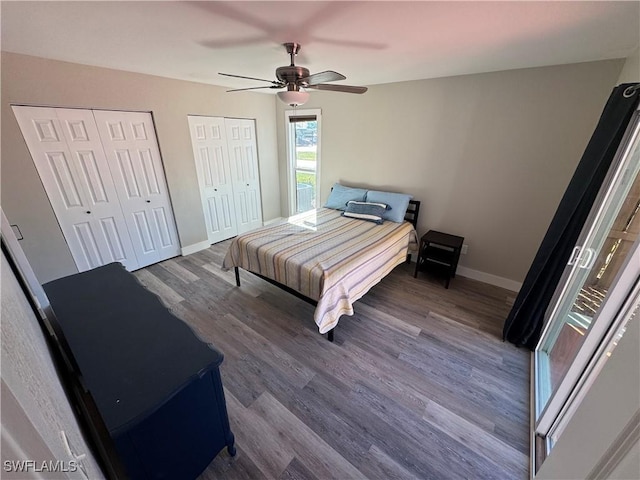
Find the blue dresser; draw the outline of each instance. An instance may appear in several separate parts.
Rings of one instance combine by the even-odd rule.
[[[112,263],[95,269],[50,282],[43,286],[55,315],[51,323],[59,350],[64,358],[74,396],[84,424],[89,430],[106,475],[115,478],[126,477],[136,479],[188,479],[197,477],[225,446],[231,455],[235,455],[234,437],[230,429],[219,368],[224,356],[214,348],[197,337],[188,325],[173,315],[161,302],[118,263]]]

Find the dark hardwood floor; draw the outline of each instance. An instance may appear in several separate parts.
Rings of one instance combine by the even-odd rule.
[[[527,479],[529,464],[529,353],[501,340],[502,323],[509,310],[506,299],[514,293],[457,276],[446,291],[441,279],[423,274],[414,280],[411,265],[401,265],[355,304],[355,316],[342,316],[332,344],[317,332],[312,306],[246,272],[241,272],[242,288],[235,287],[233,271],[223,272],[220,268],[228,243],[223,242],[195,254],[166,261],[135,272],[138,278],[204,339],[226,355],[221,370],[231,425],[236,438],[237,456],[232,458],[224,449],[203,474],[202,479],[342,479],[361,478],[384,479]]]

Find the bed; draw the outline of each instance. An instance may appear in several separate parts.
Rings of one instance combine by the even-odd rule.
[[[315,305],[314,319],[321,334],[328,333],[329,340],[333,340],[333,331],[341,315],[353,315],[352,305],[395,268],[410,257],[410,253],[417,249],[416,227],[420,204],[407,195],[390,193],[393,195],[403,195],[405,203],[395,207],[379,202],[375,204],[386,205],[381,221],[372,220],[368,214],[350,214],[350,210],[357,210],[373,203],[365,200],[381,198],[395,200],[397,197],[378,197],[370,191],[335,185],[325,207],[291,217],[285,221],[248,232],[235,238],[230,245],[223,263],[223,270],[235,269],[236,283],[240,287],[238,267],[248,271]],[[396,209],[392,216],[388,210]],[[395,216],[395,222],[387,219]],[[350,190],[359,190],[357,194]]]

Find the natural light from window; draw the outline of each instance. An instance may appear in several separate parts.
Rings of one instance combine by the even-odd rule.
[[[290,214],[297,214],[318,208],[318,199],[320,152],[320,127],[319,110],[307,111],[287,111],[288,140],[289,178],[290,199],[291,205]]]

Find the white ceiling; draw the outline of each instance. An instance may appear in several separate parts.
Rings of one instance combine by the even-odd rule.
[[[55,59],[238,88],[263,85],[259,82],[220,77],[218,71],[272,80],[276,66],[289,64],[282,42],[298,42],[302,48],[296,62],[315,72],[331,69],[347,76],[346,84],[365,85],[539,66],[562,64],[625,57],[638,47],[640,34],[640,1],[468,2],[332,2],[309,1],[159,2],[46,1],[42,2],[3,1],[1,5],[2,50]]]

